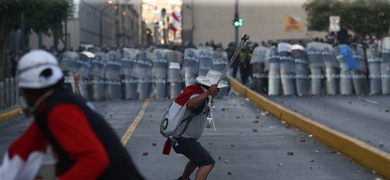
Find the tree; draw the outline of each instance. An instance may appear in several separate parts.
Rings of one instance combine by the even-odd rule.
[[[303,5],[308,17],[307,20],[309,30],[328,31],[329,23],[329,16],[340,16],[340,26],[357,35],[364,37],[368,35],[380,38],[388,34],[390,25],[390,0],[318,0],[310,0]]]
[[[6,67],[6,56],[7,48],[9,41],[9,33],[13,30],[21,29],[25,31],[21,33],[23,34],[31,33],[33,31],[37,33],[46,33],[50,31],[52,32],[54,37],[57,38],[61,37],[62,22],[66,20],[69,15],[73,12],[73,0],[0,0],[0,81],[5,77],[4,70]],[[20,46],[24,49],[24,42],[21,42]],[[24,17],[24,21],[21,20],[23,16]]]

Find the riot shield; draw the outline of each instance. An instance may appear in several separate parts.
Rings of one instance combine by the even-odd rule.
[[[122,65],[120,75],[121,73],[121,80],[122,88],[123,98],[127,100],[133,100],[138,99],[138,94],[137,89],[138,81],[136,77],[135,76],[135,71],[136,61],[137,63],[136,55],[138,50],[136,49],[124,48],[123,50]]]
[[[265,93],[264,90],[265,81],[267,80],[267,77],[265,73],[264,67],[266,59],[267,50],[269,50],[266,47],[260,46],[258,47],[257,47],[253,50],[253,54],[251,59],[252,69],[252,86],[253,90],[259,93]]]
[[[152,64],[153,62],[152,69],[152,79],[154,87],[155,100],[156,99],[165,99],[166,95],[166,85],[168,66],[168,62],[166,54],[165,49],[155,49],[153,52],[153,57]]]
[[[213,66],[216,71],[223,73],[228,63],[228,59],[226,51],[220,48],[219,48],[215,50],[213,54]],[[216,97],[219,98],[226,98],[228,95],[228,88],[222,88]],[[222,83],[227,84],[228,84],[228,78],[227,76],[223,76],[221,80]]]
[[[313,42],[307,44],[307,54],[309,65],[310,71],[310,75],[309,77],[311,81],[311,94],[314,95],[321,95],[323,90],[324,73],[323,70],[325,65],[324,62],[322,54],[322,47],[321,43]]]
[[[296,94],[296,90],[295,85],[296,87],[295,76],[295,61],[292,54],[292,48],[291,44],[285,43],[278,43],[278,51],[280,63],[280,72],[281,76],[282,88],[283,95],[294,95]]]
[[[180,57],[176,57],[182,55],[176,52],[177,51],[167,50],[166,53],[167,58],[168,62],[168,70],[167,83],[169,84],[168,87],[168,95],[170,99],[174,99],[175,98],[179,95],[183,88],[183,79],[181,74],[181,70]]]
[[[366,51],[368,67],[369,74],[370,90],[370,94],[372,95],[381,94],[381,66],[382,58],[380,57],[380,53],[376,45],[371,45]]]
[[[109,61],[120,61],[122,59],[121,54],[119,51],[114,51],[112,50],[108,52],[107,53]]]
[[[381,76],[382,90],[382,94],[390,94],[390,71],[389,73],[390,65],[390,37],[384,37],[382,41],[382,48],[381,52],[382,57],[381,70]]]
[[[275,48],[270,48],[272,49],[268,49],[268,60],[267,58],[268,66],[268,71],[269,69],[268,76],[268,95],[279,95],[280,93],[281,76],[280,73],[280,61],[278,53],[278,50]]]
[[[341,71],[340,72],[340,94],[343,95],[352,95],[353,93],[353,88],[352,75],[351,71],[355,69],[356,69],[357,65],[348,46],[346,45],[339,45],[334,48],[334,50],[335,54],[339,63]]]
[[[145,50],[139,50],[136,54],[135,75],[135,77],[138,81],[138,86],[139,100],[143,100],[150,97],[151,81],[152,60],[152,56],[150,52]]]
[[[91,94],[90,96],[92,100],[96,101],[100,101],[105,100],[105,71],[106,63],[108,60],[108,55],[105,53],[99,52],[95,52],[95,57],[91,62],[90,75],[91,89]]]
[[[382,47],[381,51],[382,61],[384,63],[390,63],[390,37],[386,37],[382,39]]]
[[[350,45],[350,47],[354,60],[356,61],[357,67],[355,70],[352,70],[352,76],[353,84],[355,92],[356,95],[367,94],[369,90],[368,89],[367,73],[367,69],[366,62],[364,58],[364,52],[363,47],[359,44],[354,43]]]
[[[88,100],[92,100],[92,89],[90,72],[91,68],[91,63],[95,58],[95,54],[91,53],[93,52],[86,51],[82,51],[84,52],[79,53],[80,61],[83,62],[87,62],[88,65],[84,68],[88,68],[89,69],[85,72],[84,71],[82,72],[86,74],[84,75],[79,77],[78,85],[80,94]]]
[[[195,79],[198,75],[199,60],[198,57],[198,50],[193,48],[186,48],[184,52],[183,70],[185,86],[188,86],[192,84],[196,83],[196,79]]]
[[[68,51],[64,51],[62,55],[61,67],[63,71],[64,77],[64,87],[70,90],[75,93],[78,93],[78,89],[76,89],[76,85],[75,76],[77,62],[79,58],[78,54],[76,52]]]
[[[295,60],[296,83],[296,87],[297,93],[300,96],[308,95],[309,93],[309,70],[308,66],[307,55],[304,47],[300,45],[296,44],[292,46],[292,50],[293,56]]]
[[[383,95],[387,95],[390,94],[390,63],[382,62],[380,66],[381,69],[380,73],[381,71],[381,79],[382,89],[382,93]]]
[[[326,94],[331,95],[337,95],[339,87],[338,88],[339,80],[339,65],[337,61],[337,59],[333,51],[333,47],[329,44],[323,44],[322,51],[323,58],[325,66],[325,79]]]
[[[106,64],[105,78],[106,80],[106,100],[120,100],[122,99],[121,86],[120,76],[121,64],[120,53],[115,51],[110,51],[107,53],[109,58]]]
[[[208,71],[213,69],[213,48],[209,46],[202,46],[198,48],[199,56],[199,63],[198,76],[206,76],[206,75]]]

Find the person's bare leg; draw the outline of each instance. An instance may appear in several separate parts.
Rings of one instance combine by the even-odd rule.
[[[188,161],[188,162],[183,173],[181,177],[182,177],[183,180],[188,180],[190,175],[192,174],[192,172],[198,167],[193,163],[191,162],[193,161]]]
[[[211,164],[213,165],[201,166],[200,165],[199,169],[196,174],[195,179],[196,180],[206,180],[209,174],[213,168],[215,164]]]

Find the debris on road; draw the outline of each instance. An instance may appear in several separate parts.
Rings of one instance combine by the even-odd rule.
[[[294,152],[287,152],[288,157],[289,156],[293,156],[294,154]]]

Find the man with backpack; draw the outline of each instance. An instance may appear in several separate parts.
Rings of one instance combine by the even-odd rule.
[[[207,116],[209,115],[210,111],[208,103],[212,98],[216,96],[220,88],[228,87],[228,85],[218,82],[222,75],[222,73],[211,69],[206,76],[200,76],[196,77],[197,83],[186,87],[183,92],[176,98],[169,108],[161,124],[161,132],[167,139],[164,149],[163,154],[168,154],[171,145],[177,154],[178,153],[185,155],[189,160],[182,174],[177,180],[188,180],[193,171],[198,167],[199,168],[195,176],[196,180],[205,180],[215,165],[215,161],[205,148],[197,141],[200,138],[207,123]],[[167,132],[168,124],[175,125],[172,131]],[[176,123],[173,119],[179,119]]]

